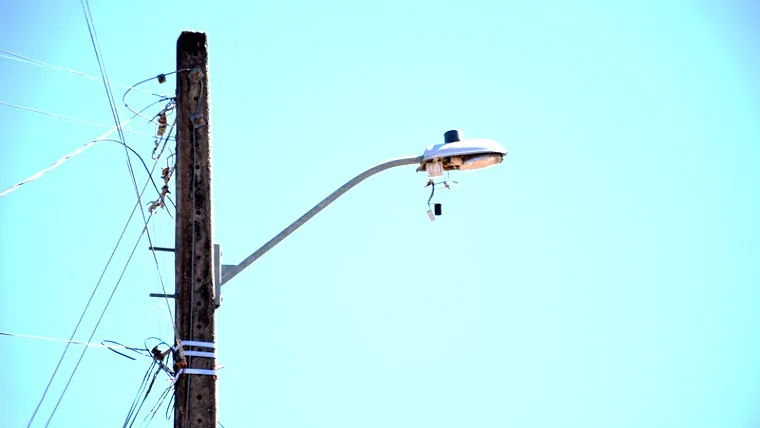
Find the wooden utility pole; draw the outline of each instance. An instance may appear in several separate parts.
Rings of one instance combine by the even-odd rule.
[[[205,33],[183,32],[177,42],[177,70],[176,107],[177,111],[176,136],[176,166],[175,170],[177,206],[175,256],[175,307],[178,350],[175,354],[178,374],[175,386],[175,428],[216,428],[217,420],[216,416],[215,335],[215,297],[212,217],[211,154],[207,42]]]

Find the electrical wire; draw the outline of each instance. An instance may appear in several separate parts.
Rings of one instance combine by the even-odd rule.
[[[171,394],[170,396],[169,403],[167,406],[165,413],[165,419],[167,420],[171,419],[170,418],[169,410],[174,408],[174,406],[176,403],[174,402],[176,394]]]
[[[23,111],[31,112],[50,117],[73,122],[78,123],[99,127],[113,128],[113,125],[109,125],[85,120],[69,117],[47,112],[32,108],[22,106],[0,100],[0,104]],[[125,129],[124,132],[136,135],[149,136],[151,134],[136,131],[129,129]]]
[[[137,352],[140,351],[145,351],[146,349],[127,346],[112,341],[108,341],[116,344],[110,345],[106,345],[102,343],[92,343],[65,339],[23,334],[4,332],[0,332],[0,335],[12,337],[24,338],[38,340],[72,344],[109,349],[123,349]]]
[[[48,167],[21,181],[13,185],[2,192],[0,192],[0,198],[16,190],[25,184],[36,180],[64,163],[68,160],[78,155],[96,143],[102,141],[116,141],[122,143],[117,140],[107,139],[102,136],[87,143],[73,152],[63,156]],[[109,135],[113,131],[110,131],[103,136]]]
[[[117,290],[136,251],[143,236],[146,235],[147,226],[142,228],[142,229],[137,241],[134,246],[118,279],[110,295],[87,341],[90,342],[94,336]],[[86,346],[80,355],[80,356],[53,409],[50,416],[46,422],[45,427],[49,425],[52,420],[80,365],[85,355],[88,348]]]
[[[126,99],[127,96],[132,89],[138,90],[137,87],[142,84],[150,81],[154,79],[158,79],[161,83],[161,79],[174,74],[185,71],[189,71],[189,69],[185,69],[181,70],[177,70],[167,73],[162,73],[156,76],[151,77],[140,81],[129,87],[128,88],[123,95],[122,102],[127,109],[145,119],[149,121],[153,120],[140,115],[136,112],[127,104]]]
[[[128,426],[133,417],[136,408],[140,397],[147,386],[152,370],[155,366],[157,362],[152,361],[145,373],[135,396],[123,424],[123,428]],[[156,374],[157,375],[159,371],[157,369]]]
[[[173,390],[171,385],[165,389],[159,397],[159,398],[152,408],[151,408],[143,419],[142,424],[141,422],[141,427],[147,427],[151,423],[155,416],[158,410],[160,409],[167,397],[169,397],[170,393]]]
[[[432,182],[430,183],[431,187],[431,193],[427,202],[428,208],[430,208],[430,203],[433,197],[434,196],[436,183]]]
[[[146,373],[140,386],[123,425],[123,428],[131,428],[138,416],[151,391],[157,377],[161,370],[160,366],[156,370],[149,384],[148,381],[149,375],[153,368],[158,365],[154,360],[146,372]],[[143,398],[138,405],[138,400],[142,394]]]
[[[101,53],[88,0],[80,0],[91,40],[100,70],[102,79],[113,117],[120,140],[124,144],[126,161],[137,199],[136,207],[133,211],[106,266],[106,270],[136,210],[139,206],[143,221],[143,228],[134,247],[127,260],[123,270],[112,291],[88,340],[89,343],[96,332],[133,257],[139,243],[142,239],[143,235],[147,235],[151,248],[153,248],[152,240],[148,231],[148,224],[152,214],[146,217],[142,204],[142,194],[138,188],[122,127],[110,85],[107,72]],[[84,348],[46,423],[46,427],[50,424],[72,380],[86,353],[88,346]],[[51,378],[29,422],[28,427],[32,424],[41,404],[44,399],[66,353],[70,344],[67,344],[61,359],[57,365]],[[85,313],[102,279],[102,274],[85,308]],[[159,269],[159,277],[165,295],[165,285]],[[84,311],[75,328],[74,335],[78,329],[84,315]],[[158,261],[154,250],[152,250],[157,269],[158,269]],[[174,328],[176,337],[176,327],[172,321]],[[171,315],[171,307],[168,311]]]
[[[80,0],[85,19],[92,44],[100,70],[106,93],[115,123],[120,123],[118,112],[105,65],[105,61],[103,60],[97,36],[93,17],[90,9],[89,0]],[[158,274],[162,290],[167,295],[164,281],[160,271],[158,260],[148,227],[148,222],[152,213],[147,218],[141,199],[142,195],[138,188],[137,182],[129,155],[125,148],[125,156],[130,176],[143,220],[144,228],[143,228],[148,240]],[[119,129],[119,133],[121,141],[126,142],[123,132]],[[176,337],[178,335],[176,325],[172,323]],[[166,298],[167,306],[169,306],[168,298]]]
[[[39,178],[46,173],[55,168],[70,158],[77,155],[93,144],[98,141],[105,141],[109,135],[115,131],[118,127],[122,127],[134,119],[134,115],[127,120],[98,137],[78,150],[67,155],[57,161],[51,166],[12,186],[0,193],[0,198],[16,190],[22,185]],[[159,102],[167,100],[163,99],[150,104],[141,110],[141,112],[146,110]],[[132,150],[132,152],[136,154],[136,152],[123,143],[122,141],[117,141],[121,144],[124,144],[127,149]],[[138,158],[142,159],[138,154]],[[161,193],[157,190],[159,194]]]
[[[136,211],[138,206],[136,204],[131,212],[123,229],[120,235],[92,292],[69,339],[72,342],[92,301],[119,246]],[[33,422],[40,407],[43,402],[62,363],[71,343],[68,342],[43,392],[42,396],[35,409],[28,423],[27,428],[29,428]],[[148,183],[146,181],[143,191],[147,188]]]
[[[28,178],[17,183],[4,191],[0,193],[0,198],[16,190],[25,184],[40,178],[40,177],[56,168],[68,160],[80,154],[96,143],[101,142],[114,142],[123,145],[131,152],[138,157],[145,170],[149,174],[149,178],[152,183],[154,188],[159,195],[161,194],[151,174],[151,172],[142,158],[135,150],[119,140],[106,138],[100,138],[91,141],[73,152],[66,155],[61,158],[48,167],[40,171]]]
[[[0,58],[3,58],[19,62],[59,71],[62,71],[83,77],[93,81],[103,81],[101,78],[94,76],[68,68],[56,65],[39,60],[34,59],[2,49],[0,49]],[[160,97],[165,97],[165,95],[161,95],[136,88],[133,88],[128,85],[116,82],[110,82],[114,85],[121,87],[130,89],[150,95]]]
[[[108,100],[115,123],[120,123],[118,112],[105,65],[101,52],[97,36],[93,17],[90,9],[89,0],[80,0],[93,47],[100,70]],[[161,274],[157,256],[155,252],[151,236],[148,230],[148,221],[152,213],[147,218],[141,199],[142,196],[139,190],[130,158],[128,153],[125,148],[126,161],[133,186],[140,208],[140,212],[143,219],[144,230],[148,240],[154,260],[162,289],[166,295],[164,279]],[[119,134],[122,141],[127,142],[124,136],[119,127]],[[175,336],[177,336],[176,326],[172,324],[175,328]]]
[[[133,208],[112,252],[108,259],[104,268],[95,286],[91,295],[88,300],[76,325],[73,331],[69,340],[73,340],[90,305],[104,277],[107,270],[110,265],[117,250],[136,211],[139,206],[140,208],[140,202],[138,201]],[[30,427],[39,409],[47,394],[67,352],[70,345],[71,344],[67,344],[53,372],[50,379],[43,392],[42,396],[35,409],[31,417],[27,427]],[[172,313],[168,298],[165,298],[170,319],[176,333],[176,327],[174,326],[174,322]],[[148,173],[149,178],[152,182],[152,176],[158,163],[158,160],[156,160],[153,165],[152,169]],[[144,193],[148,185],[148,181],[147,180],[140,194]],[[164,290],[164,294],[166,294],[165,287],[162,281],[162,289]],[[144,226],[143,230],[147,229]],[[132,256],[130,254],[130,261]],[[85,354],[83,352],[82,356]],[[62,392],[61,399],[63,395]],[[48,419],[48,424],[50,421]],[[146,168],[147,171],[147,165]],[[118,281],[117,284],[118,287]],[[110,304],[110,298],[109,301]],[[72,375],[73,378],[73,372]],[[59,401],[60,404],[60,398]],[[52,420],[52,414],[51,417]]]

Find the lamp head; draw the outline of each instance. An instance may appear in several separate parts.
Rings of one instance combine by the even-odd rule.
[[[504,147],[494,140],[478,139],[462,140],[463,133],[459,130],[452,130],[444,133],[444,143],[428,146],[425,151],[418,171],[427,170],[430,177],[441,175],[443,171],[458,170],[471,170],[484,168],[501,163],[507,152]]]

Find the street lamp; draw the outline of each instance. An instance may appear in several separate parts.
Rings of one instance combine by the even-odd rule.
[[[374,166],[368,169],[347,182],[320,202],[249,256],[238,265],[221,265],[219,246],[215,246],[216,258],[217,291],[216,295],[218,300],[220,293],[220,287],[239,273],[350,189],[365,179],[382,171],[395,167],[407,165],[418,165],[417,171],[427,171],[429,178],[442,175],[443,171],[480,169],[501,163],[507,152],[497,141],[482,139],[463,140],[460,130],[452,130],[444,133],[444,143],[427,147],[422,156],[416,156],[393,159]]]
[[[444,133],[444,143],[430,146],[425,150],[418,171],[426,170],[430,177],[442,175],[442,171],[459,170],[470,170],[483,168],[501,163],[507,152],[498,142],[486,139],[461,140],[461,130],[452,130]]]

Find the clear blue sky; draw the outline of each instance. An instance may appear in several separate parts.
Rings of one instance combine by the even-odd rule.
[[[466,136],[497,139],[511,152],[500,167],[455,175],[461,186],[439,195],[445,214],[433,223],[427,219],[425,177],[411,167],[388,171],[359,186],[225,286],[217,319],[219,419],[227,428],[242,427],[748,427],[760,424],[760,287],[760,172],[760,58],[758,51],[760,8],[752,1],[639,1],[617,2],[401,1],[109,2],[92,0],[91,7],[110,79],[127,85],[175,68],[175,38],[186,28],[209,33],[216,241],[224,246],[225,263],[237,263],[352,175],[387,158],[418,154],[450,128],[461,128]],[[69,337],[136,200],[120,145],[101,142],[54,171],[0,199],[0,331],[63,338]],[[0,8],[0,48],[97,76],[98,69],[79,2],[3,2]],[[116,426],[123,421],[149,362],[129,360],[93,347],[87,353],[50,426]],[[108,130],[0,106],[0,189],[13,185]],[[0,101],[105,124],[113,123],[102,84],[81,77],[0,58]],[[164,303],[147,295],[161,290],[155,264],[143,240],[94,338],[139,346],[150,335],[172,340]],[[5,427],[25,427],[63,350],[62,344],[0,336],[0,413]],[[132,223],[76,338],[86,341],[138,236],[141,225]],[[33,426],[44,426],[82,348],[72,346]],[[173,245],[173,222],[163,211],[150,224],[156,245]],[[151,137],[127,134],[127,142],[147,160],[153,148]],[[159,254],[161,275],[173,285],[173,257]],[[165,86],[149,83],[144,88],[173,94],[173,78]],[[145,106],[152,98],[134,93],[129,105]],[[146,410],[168,383],[160,376]],[[171,426],[160,411],[152,426]],[[132,129],[151,133],[152,128],[136,121]],[[140,185],[147,174],[137,168]]]

